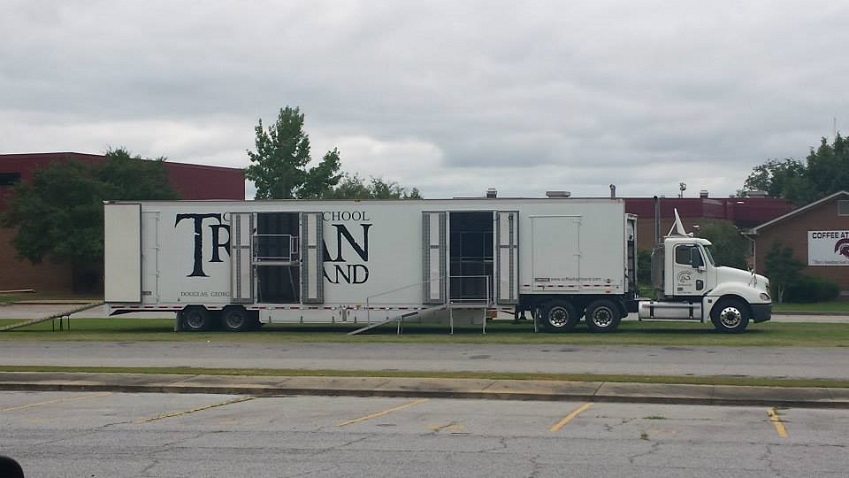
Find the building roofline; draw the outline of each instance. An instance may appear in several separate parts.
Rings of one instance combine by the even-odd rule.
[[[0,161],[5,157],[14,157],[24,159],[28,157],[39,157],[74,156],[96,158],[105,158],[104,154],[83,153],[68,151],[56,151],[52,152],[26,153],[4,153],[0,154]],[[165,164],[191,167],[224,170],[230,170],[243,171],[244,168],[203,164],[188,163],[173,161],[166,159]]]
[[[757,235],[762,229],[769,227],[777,223],[782,222],[795,216],[841,196],[849,196],[849,191],[845,190],[841,190],[804,206],[793,210],[786,214],[778,217],[772,220],[743,232],[744,235],[751,236]]]

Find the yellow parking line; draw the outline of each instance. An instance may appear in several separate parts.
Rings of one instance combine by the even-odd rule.
[[[102,393],[89,394],[81,396],[77,396],[68,398],[62,398],[28,404],[19,406],[4,408],[0,409],[0,412],[22,410],[51,404],[82,400],[107,396],[112,394],[112,392],[100,392]]]
[[[593,404],[592,402],[588,402],[573,411],[567,415],[562,419],[551,427],[550,430],[552,432],[556,432],[558,431],[569,422],[576,417],[581,413],[590,408]]]
[[[188,410],[170,413],[139,420],[134,423],[138,424],[147,423],[159,420],[186,415],[210,409],[252,400],[256,397],[243,397],[235,399],[212,404]]]
[[[378,412],[374,413],[361,417],[346,421],[338,424],[337,427],[343,427],[348,425],[365,421],[387,415],[388,414],[397,411],[422,403],[426,402],[430,399],[425,398],[412,401],[402,405],[394,407]]]
[[[767,413],[776,431],[781,438],[787,438],[788,434],[785,427],[780,418],[777,412],[775,407],[768,409]]]

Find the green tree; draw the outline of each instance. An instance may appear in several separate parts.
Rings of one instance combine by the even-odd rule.
[[[698,237],[708,239],[714,246],[711,251],[716,262],[720,265],[732,267],[745,270],[747,267],[747,259],[749,247],[749,242],[740,234],[738,229],[731,223],[727,221],[714,221],[701,225],[698,233]]]
[[[101,262],[103,255],[103,200],[174,199],[178,196],[168,181],[163,159],[145,160],[122,149],[108,150],[102,163],[90,163],[73,160],[55,162],[46,168],[35,172],[31,183],[19,183],[1,219],[4,226],[18,228],[12,242],[19,256],[34,263],[41,263],[46,257],[58,262],[69,261],[75,268]]]
[[[766,192],[768,196],[784,198],[794,203],[803,204],[810,195],[809,186],[806,177],[806,167],[804,163],[789,158],[782,161],[770,160],[763,164],[755,167],[744,183],[744,189],[749,190]]]
[[[791,247],[784,245],[779,242],[774,242],[765,257],[765,275],[769,278],[770,282],[771,292],[779,303],[783,303],[785,293],[787,289],[797,284],[801,276],[801,271],[804,265],[793,256],[793,251]]]
[[[340,155],[337,149],[327,152],[319,164],[306,169],[311,161],[309,136],[303,130],[304,116],[297,107],[288,107],[279,110],[278,117],[274,124],[264,130],[261,118],[255,128],[256,137],[255,142],[256,151],[247,151],[251,163],[245,171],[246,178],[254,182],[257,190],[255,199],[321,198],[328,194],[341,178],[340,167]]]
[[[338,185],[324,197],[338,199],[420,199],[422,198],[417,188],[408,189],[393,181],[388,182],[380,178],[371,177],[369,183],[357,174],[354,175],[344,174]]]
[[[839,191],[849,189],[849,142],[839,133],[831,144],[823,137],[818,148],[811,148],[805,163],[791,158],[780,161],[773,159],[755,167],[744,183],[744,189],[765,191],[769,196],[785,198],[797,205],[804,205]]]
[[[807,158],[807,168],[805,175],[813,194],[808,197],[806,202],[810,202],[842,190],[849,190],[849,140],[838,134],[833,143],[829,145],[824,137],[816,150],[812,149]]]

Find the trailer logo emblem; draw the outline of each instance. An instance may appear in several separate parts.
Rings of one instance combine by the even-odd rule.
[[[188,277],[208,277],[203,268],[203,248],[204,244],[203,235],[203,226],[205,220],[211,220],[216,222],[207,226],[210,228],[212,239],[212,256],[210,262],[223,262],[220,253],[222,248],[229,257],[230,251],[230,227],[222,223],[222,215],[217,213],[207,213],[205,214],[176,214],[175,227],[177,227],[181,221],[188,219],[192,220],[194,231],[193,268]],[[226,238],[222,239],[221,231],[227,231]]]

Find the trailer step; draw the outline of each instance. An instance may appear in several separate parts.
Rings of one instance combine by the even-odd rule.
[[[389,318],[383,321],[374,323],[353,331],[352,331],[345,335],[353,336],[376,328],[391,322],[397,322],[401,321],[405,318],[411,317],[420,314],[420,311],[413,311],[415,312],[410,312],[397,316]]]
[[[0,332],[13,330],[59,318],[70,317],[70,315],[84,311],[104,304],[106,301],[98,301],[100,302],[90,303],[70,310],[55,314],[10,325],[0,328]]]

